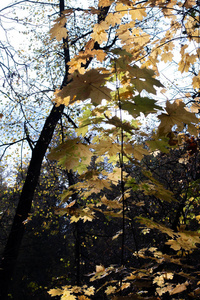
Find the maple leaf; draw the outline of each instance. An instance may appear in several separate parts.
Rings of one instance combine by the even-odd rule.
[[[132,134],[132,130],[136,128],[132,126],[130,126],[132,125],[128,122],[123,121],[123,122],[116,116],[113,117],[109,119],[108,117],[107,120],[106,119],[105,123],[113,125],[117,128],[122,128],[123,130]]]
[[[107,268],[106,268],[102,265],[97,265],[96,268],[96,272],[95,272],[91,274],[88,275],[95,275],[89,279],[91,280],[89,281],[94,281],[104,277],[110,274],[114,268],[111,266]]]
[[[111,189],[110,184],[111,183],[106,180],[100,179],[96,176],[92,176],[94,177],[90,180],[88,180],[88,184],[91,189],[91,192],[99,192],[105,188],[110,189]]]
[[[156,291],[158,294],[160,296],[165,293],[169,292],[173,289],[173,285],[171,284],[167,284],[167,286],[163,286],[159,288],[156,288]]]
[[[122,17],[125,15],[127,15],[129,10],[130,6],[122,3],[117,3],[116,6],[116,8],[115,8],[117,12],[119,12]]]
[[[128,66],[128,70],[131,76],[131,81],[139,92],[140,92],[145,89],[147,92],[151,93],[156,94],[156,89],[155,91],[154,85],[158,87],[163,87],[163,85],[156,79],[152,77],[156,75],[155,74],[153,70],[144,68],[141,69],[135,65],[133,66],[134,67]]]
[[[112,172],[107,175],[109,179],[115,182],[116,182],[116,185],[121,178],[121,169],[116,167],[112,170]]]
[[[122,103],[122,107],[123,109],[128,111],[133,117],[135,117],[139,116],[141,112],[145,114],[144,115],[155,112],[157,109],[161,109],[162,108],[154,103],[158,102],[154,100],[147,97],[142,97],[139,95],[134,97],[133,97],[132,101],[123,101]]]
[[[171,52],[164,52],[161,56],[161,60],[165,62],[166,63],[168,61],[172,61],[173,57],[173,53]]]
[[[164,153],[168,153],[169,151],[169,138],[167,137],[161,137],[163,138],[147,141],[146,142],[147,146],[148,145],[150,149],[153,153],[154,155],[154,151],[158,150]]]
[[[144,17],[146,17],[147,16],[145,8],[140,5],[137,5],[136,8],[132,9],[129,10],[129,14],[131,15],[132,19],[132,20],[136,20],[137,19],[138,21],[142,21]]]
[[[116,13],[110,13],[106,16],[105,20],[109,25],[110,26],[114,27],[116,24],[120,24],[121,22],[120,14]]]
[[[129,80],[135,87],[139,93],[143,90],[145,90],[150,93],[156,94],[156,90],[155,90],[154,86],[160,87],[164,87],[163,86],[160,82],[160,81],[154,78],[155,74],[154,70],[144,68],[140,68],[136,65],[130,66],[126,60],[122,58],[121,58],[117,60],[117,65],[118,69],[123,71],[125,72],[124,77],[124,81],[126,82]]]
[[[193,88],[196,89],[194,88],[199,89],[200,85],[200,70],[197,76],[193,77],[192,82]]]
[[[185,290],[186,290],[188,285],[189,285],[189,283],[187,280],[185,283],[179,284],[173,289],[170,291],[169,292],[170,295],[174,295],[175,294],[180,293]]]
[[[179,66],[178,70],[182,73],[184,72],[188,72],[190,67],[190,65],[195,63],[197,59],[197,55],[191,54],[193,55],[189,55],[187,52],[186,54],[182,55],[182,58],[178,65],[179,65]]]
[[[51,289],[48,291],[48,295],[49,293],[52,297],[56,296],[59,296],[63,294],[63,290],[59,289]]]
[[[51,101],[55,102],[56,106],[61,106],[59,105],[64,104],[65,106],[69,106],[68,105],[73,103],[74,102],[72,101],[76,99],[72,99],[70,102],[70,97],[68,96],[64,98],[59,97],[58,95],[60,92],[60,90],[55,90],[54,94],[55,98]]]
[[[163,275],[159,275],[161,276],[156,276],[153,281],[154,285],[155,283],[159,286],[163,286],[164,284],[164,280]]]
[[[102,140],[98,143],[100,144],[94,145],[94,148],[97,155],[103,155],[108,154],[110,156],[116,155],[121,152],[120,144],[119,146],[116,142],[115,144],[111,139],[107,140]]]
[[[103,50],[93,50],[92,53],[93,55],[94,53],[98,61],[99,60],[101,62],[103,62],[104,58],[105,60],[106,54]]]
[[[93,155],[91,151],[90,152],[91,146],[80,143],[79,137],[74,139],[70,139],[56,148],[52,150],[50,154],[48,155],[49,159],[54,160],[58,160],[60,165],[64,166],[65,168],[69,170],[71,169],[79,171],[81,173],[85,170],[90,162],[92,155]],[[80,159],[82,163],[80,165]]]
[[[75,295],[74,297],[73,293],[72,295],[69,290],[64,290],[63,294],[61,298],[61,300],[76,300],[77,299]]]
[[[94,47],[94,43],[95,43],[93,39],[91,39],[86,43],[85,48],[86,52],[88,50],[92,50]]]
[[[88,288],[83,290],[84,294],[88,296],[93,295],[94,295],[95,291],[95,288],[92,286],[91,286]]]
[[[196,248],[198,247],[195,245],[200,243],[200,236],[198,233],[194,232],[189,232],[185,231],[183,232],[178,232],[177,236],[176,234],[176,239],[170,240],[169,239],[166,243],[168,246],[169,244],[171,248],[177,251],[181,249],[191,252],[192,251]]]
[[[56,23],[55,24],[51,29],[50,32],[50,39],[54,39],[52,38],[56,37],[57,41],[61,41],[63,39],[61,38],[66,38],[67,36],[67,29],[63,26],[65,26],[66,20],[65,16],[63,16],[55,20]]]
[[[183,7],[184,5],[187,9],[192,7],[196,5],[196,1],[194,0],[186,0],[183,5]]]
[[[109,295],[113,293],[115,293],[115,292],[117,288],[113,286],[108,286],[105,291],[106,294]]]
[[[158,135],[160,136],[164,136],[169,132],[170,132],[173,126],[177,124],[177,130],[182,131],[185,125],[186,124],[197,123],[199,122],[198,118],[194,114],[190,112],[185,109],[185,105],[182,101],[178,100],[177,100],[172,103],[172,105],[168,100],[166,103],[166,109],[167,113],[164,113],[158,117],[161,121],[161,123],[158,128]]]
[[[85,99],[91,98],[93,103],[98,104],[102,103],[101,102],[103,98],[104,99],[110,100],[110,89],[102,85],[106,82],[105,81],[108,76],[108,74],[102,74],[96,69],[91,69],[84,74],[82,75],[77,72],[74,72],[73,77],[73,81],[66,86],[58,93],[58,97],[63,98],[70,96],[71,100],[75,96],[76,96],[76,100],[87,100]]]
[[[195,113],[199,113],[200,111],[200,105],[199,101],[196,102],[191,104],[193,105],[190,107],[191,112]],[[200,85],[200,77],[199,79],[199,87]]]
[[[121,203],[117,200],[108,200],[104,195],[101,199],[101,203],[105,205],[109,208],[117,209],[122,208],[122,203]]]
[[[92,39],[95,41],[99,44],[101,44],[103,42],[107,41],[108,34],[104,31],[108,29],[109,29],[109,25],[106,21],[102,21],[99,25],[98,23],[94,25],[93,32],[91,35]]]
[[[105,267],[101,265],[96,265],[96,273],[104,272],[105,271]]]
[[[72,222],[70,223],[77,222],[80,220],[83,220],[84,224],[87,221],[91,222],[94,218],[94,212],[92,211],[87,207],[85,208],[80,208],[76,210],[74,215],[72,215],[70,221]]]
[[[174,238],[175,235],[176,237],[176,235],[173,230],[161,224],[146,218],[142,217],[137,217],[138,221],[142,224],[144,224],[148,227],[146,228],[157,229],[161,231],[161,232],[166,234],[171,237]]]

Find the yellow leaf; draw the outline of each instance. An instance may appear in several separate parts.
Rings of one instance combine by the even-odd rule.
[[[110,13],[106,16],[105,20],[109,25],[113,27],[117,24],[120,24],[121,22],[120,14],[116,13]]]
[[[121,149],[120,145],[115,143],[110,139],[106,139],[108,140],[101,140],[98,144],[94,146],[95,152],[98,155],[104,155],[108,154],[109,156],[118,155],[116,154],[120,153]]]
[[[93,49],[92,54],[95,54],[98,61],[99,60],[101,62],[103,62],[104,58],[105,60],[106,54],[103,50],[94,50]]]
[[[104,195],[101,199],[101,203],[105,205],[109,208],[117,209],[122,208],[122,203],[117,200],[108,200]]]
[[[104,7],[109,6],[115,1],[113,0],[99,0],[99,7]]]
[[[96,265],[96,273],[104,272],[105,271],[105,267],[102,265]]]
[[[200,88],[200,70],[198,74],[198,75],[194,77],[193,76],[192,83],[194,90],[196,88],[198,91]]]
[[[187,0],[185,1],[183,7],[184,5],[187,9],[192,7],[195,6],[196,6],[196,0]]]
[[[114,168],[112,172],[107,175],[109,179],[113,181],[117,184],[120,179],[121,179],[121,169],[116,167],[117,168]]]
[[[69,290],[65,290],[63,293],[62,298],[61,296],[61,300],[76,300],[77,299],[75,295],[74,297],[73,293],[72,295]]]
[[[63,39],[61,38],[66,38],[67,36],[67,29],[63,26],[65,26],[66,20],[65,16],[63,16],[55,20],[56,23],[55,24],[51,29],[50,32],[50,39],[54,39],[52,38],[56,37],[57,41],[61,41]]]
[[[197,59],[197,55],[194,54],[190,55],[187,53],[183,55],[182,54],[182,58],[178,65],[179,65],[179,66],[178,70],[182,73],[184,72],[188,72],[191,65],[192,64],[194,64],[195,63]]]
[[[63,290],[59,289],[52,289],[48,291],[48,295],[49,293],[52,297],[56,296],[59,296],[63,294]]]
[[[94,41],[95,40],[91,39],[86,43],[85,48],[85,50],[92,50],[94,47]]]
[[[99,24],[95,24],[93,29],[93,33],[91,35],[92,39],[98,43],[99,44],[104,43],[102,42],[107,41],[108,34],[104,31],[108,29],[109,29],[109,24],[105,21],[103,21]]]
[[[91,160],[92,155],[93,155],[91,151],[90,151],[92,147],[88,145],[84,144],[81,143],[79,138],[74,138],[76,139],[70,139],[65,142],[65,143],[61,144],[56,148],[52,150],[50,154],[48,155],[49,159],[59,161],[59,164],[69,170],[71,169],[79,171],[81,173],[86,169]],[[81,160],[81,165],[80,163]]]
[[[159,286],[163,286],[164,284],[164,280],[163,275],[159,275],[161,276],[156,276],[153,281],[153,283],[158,285]]]
[[[91,286],[88,288],[83,290],[84,294],[90,296],[90,295],[94,295],[95,291],[95,288],[92,286]]]
[[[190,108],[191,112],[198,113],[200,112],[200,104],[198,100],[196,102],[192,103],[192,106]],[[199,78],[199,87],[200,85],[200,76]]]
[[[68,106],[70,102],[72,105],[73,101],[70,101],[70,97],[68,96],[64,97],[66,98],[61,98],[61,97],[57,95],[60,93],[60,90],[55,90],[54,94],[55,98],[51,101],[55,102],[56,106],[60,106],[61,104],[65,104],[63,105]]]
[[[136,20],[137,19],[138,21],[142,21],[144,17],[146,17],[147,16],[145,8],[144,9],[141,5],[137,5],[136,8],[132,9],[129,10],[129,14],[131,15],[132,19],[132,20]]]
[[[115,292],[117,288],[113,286],[108,286],[105,291],[106,294],[109,295],[113,293],[115,293]]]
[[[149,155],[149,152],[145,149],[144,149],[142,145],[134,145],[133,152],[134,158],[140,161],[140,159],[141,161],[144,155]]]
[[[158,294],[160,296],[165,293],[168,292],[169,292],[173,289],[173,285],[171,284],[166,285],[168,286],[163,286],[159,288],[156,288],[156,291]]]
[[[169,292],[170,295],[174,295],[175,294],[180,293],[185,290],[186,290],[188,285],[189,285],[188,281],[186,281],[186,282],[182,284],[178,284],[173,290]]]
[[[164,113],[157,117],[161,120],[161,123],[158,128],[158,134],[159,136],[163,136],[170,132],[172,127],[177,124],[177,127],[178,131],[182,131],[186,123],[187,124],[194,123],[198,123],[199,121],[197,117],[193,113],[189,112],[185,109],[185,105],[182,101],[178,100],[177,100],[172,103],[172,105],[168,100],[166,103],[166,109],[167,113]]]
[[[165,62],[166,63],[168,61],[172,61],[173,57],[173,56],[172,52],[164,52],[161,56],[161,60]]]
[[[121,17],[128,14],[129,8],[131,8],[127,5],[122,4],[124,3],[117,3],[116,6],[116,11],[120,13]]]
[[[122,233],[122,230],[118,231],[112,238],[112,240],[114,240],[118,238]]]
[[[74,72],[73,77],[73,81],[71,82],[66,86],[58,93],[58,97],[64,98],[70,96],[71,100],[75,96],[77,101],[78,100],[85,100],[89,98],[91,98],[93,103],[100,104],[103,98],[104,99],[110,100],[110,89],[102,85],[106,82],[105,81],[108,76],[108,74],[102,74],[96,69],[91,69],[84,74],[82,75],[77,72]]]
[[[129,287],[130,287],[130,283],[128,281],[127,283],[123,283],[121,287],[121,290],[123,290]]]
[[[83,295],[79,296],[78,295],[78,300],[90,300],[92,298],[89,298]]]
[[[71,212],[69,213],[72,214],[74,213],[74,215],[72,215],[70,220],[72,224],[74,222],[78,222],[79,220],[83,220],[84,224],[87,221],[91,222],[94,219],[95,215],[94,217],[94,212],[90,210],[91,209],[87,207],[85,208],[76,208],[74,212]],[[65,210],[65,208],[63,209],[59,209],[61,210]]]

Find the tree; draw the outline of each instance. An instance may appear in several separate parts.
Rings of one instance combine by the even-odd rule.
[[[21,194],[15,216],[9,237],[2,257],[1,272],[1,276],[2,288],[1,295],[3,299],[6,299],[8,295],[8,288],[16,261],[18,254],[24,231],[24,222],[27,218],[30,211],[34,192],[37,184],[40,172],[41,165],[48,146],[50,142],[55,128],[60,117],[64,107],[62,106],[58,108],[54,106],[46,120],[42,130],[39,138],[32,152],[32,155],[27,173],[27,175]],[[67,47],[68,40],[64,38],[63,43],[65,45],[64,50],[65,60],[68,61],[69,59],[69,51]],[[63,80],[63,86],[67,83],[68,68],[66,64],[66,69],[65,76]],[[60,1],[60,11],[64,11],[64,1]]]
[[[162,113],[159,117],[161,121],[156,135],[144,145],[145,132],[141,132],[139,122],[136,118],[141,114],[156,113],[159,108],[155,100],[140,94],[144,92],[155,94],[155,86],[162,87],[161,83],[153,77],[158,73],[157,64],[160,59],[166,62],[172,60],[173,54],[171,50],[174,46],[173,41],[180,39],[182,43],[180,53],[179,72],[187,72],[191,66],[194,76],[192,80],[194,90],[191,95],[186,95],[197,105],[199,75],[194,71],[198,56],[198,50],[195,43],[198,43],[198,7],[192,1],[167,3],[159,2],[151,2],[137,3],[129,1],[100,1],[97,7],[92,7],[88,9],[70,9],[64,10],[64,6],[60,7],[62,13],[51,30],[51,38],[56,37],[58,41],[64,38],[64,47],[65,75],[61,89],[55,92],[55,105],[47,118],[38,140],[34,147],[25,183],[22,192],[9,240],[6,248],[2,267],[4,274],[5,291],[11,277],[12,269],[6,261],[10,249],[17,249],[11,252],[14,260],[10,260],[10,266],[14,265],[23,234],[23,223],[30,209],[33,194],[38,178],[42,161],[52,137],[54,129],[64,110],[64,105],[69,108],[77,104],[77,101],[85,101],[83,111],[78,121],[79,125],[76,132],[79,137],[72,138],[68,136],[67,141],[51,152],[50,158],[59,160],[67,168],[68,172],[72,169],[80,174],[81,182],[71,186],[69,190],[64,196],[67,202],[77,187],[80,195],[84,200],[89,199],[92,194],[101,192],[105,188],[110,189],[110,181],[114,184],[121,182],[122,217],[121,265],[124,265],[124,254],[126,219],[126,196],[124,165],[128,162],[135,163],[148,153],[147,146],[154,150],[158,148],[167,151],[173,138],[174,125],[181,132],[187,123],[189,132],[197,134],[193,123],[198,123],[198,119],[185,109],[185,105],[182,101],[167,102],[166,113]],[[80,34],[77,27],[72,26],[71,19],[80,13],[91,16],[90,22],[91,30]],[[107,156],[111,164],[110,168],[111,172],[102,172],[100,165],[93,171],[87,171],[91,157],[95,154],[98,158]],[[83,208],[78,207],[71,221],[84,220],[93,220],[96,208],[94,204]],[[162,33],[157,26],[152,30],[149,26],[153,19],[148,20],[149,15],[154,19],[156,14],[160,17],[168,18],[164,25],[171,28]],[[153,178],[151,174],[145,174],[158,190],[161,197],[165,194],[164,189]],[[195,48],[192,55],[185,51],[190,41],[194,41]],[[122,111],[128,112],[133,118],[130,122],[124,121]],[[94,57],[96,61],[94,67],[86,71]],[[100,205],[107,203],[109,208],[109,200],[101,197]],[[81,135],[93,143],[88,145],[82,140]],[[88,129],[98,136],[95,137],[86,134]],[[74,46],[77,42],[80,46],[79,53]],[[75,125],[71,118],[67,115],[68,121]],[[72,59],[68,59],[70,46]],[[112,114],[117,108],[119,116]],[[18,235],[12,236],[14,227]],[[106,100],[106,105],[101,105],[102,99]],[[110,210],[108,214],[112,215],[117,214]],[[30,141],[26,130],[26,139]],[[67,20],[68,29],[64,28]],[[144,141],[136,144],[137,140]],[[91,103],[87,104],[90,97]],[[69,208],[64,208],[67,213]],[[109,80],[112,87],[108,85]],[[105,125],[110,127],[104,129]]]

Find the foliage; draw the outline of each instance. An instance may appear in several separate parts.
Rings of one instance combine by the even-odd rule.
[[[197,166],[199,161],[198,118],[195,114],[199,109],[199,90],[200,74],[198,70],[199,46],[199,16],[198,6],[195,1],[159,1],[99,0],[97,4],[88,8],[68,8],[55,20],[50,32],[50,46],[59,47],[57,43],[67,39],[69,44],[63,44],[64,50],[70,48],[71,59],[66,62],[57,77],[67,68],[69,75],[64,85],[54,91],[53,103],[58,107],[63,105],[75,120],[78,125],[66,114],[68,120],[76,129],[62,130],[69,125],[61,122],[62,133],[59,145],[50,151],[48,158],[57,161],[68,173],[68,186],[61,196],[60,206],[56,205],[55,212],[60,215],[70,217],[71,226],[76,227],[76,282],[49,290],[50,296],[61,296],[61,299],[91,299],[101,297],[108,299],[161,299],[165,297],[176,299],[180,295],[197,299],[199,294],[199,270],[195,268],[195,264],[191,254],[198,252],[200,237],[197,229],[199,221],[199,167],[196,168],[196,176],[193,175],[193,163]],[[190,74],[191,86],[187,92],[181,90],[173,103],[168,100],[164,109],[155,94],[164,87],[159,78],[159,64],[173,62],[181,74]],[[111,263],[109,253],[103,262],[97,262],[94,250],[86,250],[91,259],[85,258],[90,266],[81,269],[87,272],[89,280],[81,279],[80,265],[85,253],[79,249],[95,244],[96,253],[98,248],[103,249],[99,238],[94,243],[91,238],[86,239],[86,233],[96,237],[95,226],[101,228],[102,234],[109,233],[108,240],[116,256]],[[150,136],[142,125],[141,116],[148,117],[151,114],[158,115],[159,125]],[[82,19],[87,21],[85,27],[81,24],[83,30],[79,33],[73,25],[80,11]],[[31,148],[34,143],[30,139],[25,126],[26,138]],[[73,171],[77,180],[70,180]],[[51,145],[57,144],[56,137]],[[81,226],[85,231],[80,234]],[[60,79],[54,81],[54,87]],[[184,100],[190,104],[189,109]]]
[[[180,199],[175,191],[155,177],[155,171],[150,171],[143,157],[159,151],[168,152],[172,146],[180,147],[184,146],[185,131],[197,137],[199,120],[194,113],[188,110],[182,99],[178,99],[171,103],[167,101],[165,111],[159,114],[160,125],[151,138],[142,130],[138,118],[141,113],[148,115],[162,109],[149,94],[156,94],[156,88],[164,87],[155,77],[158,73],[158,62],[172,61],[176,51],[174,41],[181,40],[179,55],[178,70],[183,73],[195,68],[199,54],[198,45],[198,34],[199,20],[196,3],[192,1],[180,2],[147,1],[140,3],[133,1],[99,1],[98,8],[92,7],[82,13],[99,16],[98,22],[92,25],[92,32],[85,45],[85,52],[81,51],[73,57],[69,64],[69,73],[72,74],[67,85],[55,94],[54,102],[58,105],[72,106],[80,101],[83,112],[79,119],[79,127],[76,132],[79,137],[70,137],[50,153],[49,158],[58,161],[60,165],[79,174],[79,182],[71,185],[63,195],[62,202],[59,213],[71,215],[71,222],[92,221],[101,214],[107,217],[122,219],[121,230],[115,234],[114,239],[121,237],[121,258],[117,265],[104,266],[96,265],[96,271],[90,274],[90,282],[109,278],[98,288],[104,290],[109,299],[129,299],[128,294],[133,299],[151,299],[148,297],[161,297],[165,294],[172,296],[193,288],[192,296],[198,289],[198,280],[190,270],[194,266],[187,266],[182,255],[192,253],[200,242],[198,232],[190,230],[190,223],[185,227],[185,222],[181,221],[190,198],[188,196],[189,186],[183,186]],[[145,262],[135,269],[132,264],[128,262],[125,250],[128,245],[127,237],[129,230],[128,228],[135,218],[143,225],[143,234],[147,234],[150,230],[159,230],[164,242],[162,250],[151,241],[149,247],[137,249],[133,255]],[[162,37],[158,32],[154,35],[146,26],[149,11],[163,15],[169,27]],[[49,291],[51,296],[61,295],[61,299],[85,299],[85,295],[81,294],[83,287],[69,287]],[[170,202],[171,213],[178,211],[172,223],[167,215],[158,222],[156,214],[161,217],[161,207],[168,206]],[[133,175],[125,171],[129,165],[140,165],[140,180],[136,179],[136,174],[133,167]],[[57,40],[61,40],[60,18],[52,30]],[[195,73],[192,82],[195,96],[199,93],[197,82],[199,74]],[[109,191],[115,186],[118,190],[118,195],[114,199],[109,197]],[[87,70],[90,60],[96,56],[96,67]],[[67,9],[63,14],[67,20],[73,12]],[[101,169],[101,164],[107,160],[109,168]],[[95,168],[91,169],[91,157],[95,157]],[[84,137],[88,137],[91,131],[90,142],[87,146]],[[70,203],[71,195],[77,193],[76,200]],[[142,201],[134,201],[133,193]],[[194,46],[190,53],[184,50]],[[132,212],[136,205],[138,215]],[[148,211],[145,217],[141,207]],[[149,209],[146,203],[146,199],[150,200]],[[103,51],[101,56],[95,51]],[[178,133],[183,133],[181,139]],[[68,34],[70,40],[70,30]]]

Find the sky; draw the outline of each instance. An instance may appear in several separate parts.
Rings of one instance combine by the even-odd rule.
[[[167,92],[165,96],[158,90],[158,94],[154,98],[158,100],[160,105],[164,105],[167,99],[172,100],[181,97],[179,88],[176,85],[176,81],[178,78],[183,80],[181,81],[182,86],[188,86],[190,83],[187,78],[181,78],[181,75],[174,71],[177,67],[175,62],[164,64],[162,61],[159,65],[160,74],[160,79],[162,83],[166,86]],[[3,22],[3,26],[8,30],[8,35],[10,39],[11,37],[12,42],[15,46],[15,48],[26,50],[31,39],[31,35],[23,35],[20,31],[24,30],[24,26],[23,26],[18,22],[13,23],[13,20],[9,20],[9,14],[13,11],[13,7],[2,11],[1,11],[7,4],[8,6],[14,1],[10,0],[0,0],[0,17]],[[22,11],[21,9],[20,14],[20,18],[24,19],[27,15],[27,11]],[[0,36],[6,40],[5,32],[0,26]],[[2,87],[4,79],[4,74],[3,75],[0,70],[0,84]],[[175,55],[173,56],[175,61],[178,57],[178,51],[174,50]],[[154,123],[150,116],[148,121],[147,119],[147,124],[150,124],[152,121],[152,127]],[[88,1],[80,1],[81,4],[85,6],[88,5]],[[76,5],[79,6],[78,2],[76,0]],[[32,78],[34,76],[32,72]],[[17,2],[21,2],[20,0]]]

